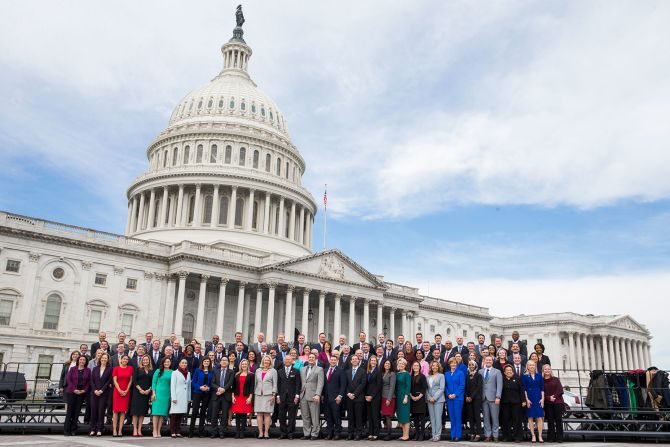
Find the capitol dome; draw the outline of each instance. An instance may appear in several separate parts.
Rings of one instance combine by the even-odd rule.
[[[126,234],[133,237],[177,244],[185,240],[203,244],[240,249],[259,254],[275,254],[289,259],[311,253],[313,219],[317,211],[315,199],[300,183],[307,165],[291,141],[285,118],[273,100],[259,89],[247,71],[252,51],[243,38],[242,28],[237,26],[232,39],[222,46],[223,66],[221,72],[205,85],[190,92],[175,107],[167,126],[147,148],[148,171],[136,179],[128,190],[128,217]]]

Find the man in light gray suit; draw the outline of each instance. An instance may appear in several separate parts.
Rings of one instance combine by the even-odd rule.
[[[500,401],[502,390],[502,375],[500,371],[492,367],[493,359],[491,356],[486,356],[484,360],[484,367],[478,371],[483,379],[483,400],[482,405],[483,409],[484,429],[485,441],[498,441],[499,429],[499,415]]]
[[[320,402],[324,381],[324,374],[323,369],[316,364],[316,355],[311,353],[308,358],[308,364],[301,369],[300,374],[301,381],[300,400],[300,404],[303,426],[303,440],[309,439],[318,440],[320,429],[320,423],[319,419],[320,413]]]

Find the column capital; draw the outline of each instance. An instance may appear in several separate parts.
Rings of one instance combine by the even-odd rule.
[[[324,296],[328,294],[328,292],[323,290],[320,290],[319,292],[319,296]]]
[[[287,285],[287,291],[291,291],[291,292],[295,291],[296,287],[296,286],[292,284],[288,284],[290,285]]]
[[[124,270],[124,268],[122,267],[114,267],[113,270],[115,275],[119,276],[119,275],[123,274]]]
[[[350,303],[355,304],[356,300],[357,302],[357,297],[354,296],[350,296],[349,299]]]
[[[309,295],[312,291],[312,289],[308,288],[304,288],[303,290],[303,294],[305,295]]]
[[[176,282],[176,279],[174,275],[170,274],[166,274],[166,278],[168,282]]]
[[[237,191],[238,188],[239,187],[234,185],[232,186],[231,187],[233,191]]]
[[[200,190],[202,185],[201,183],[197,183],[195,184],[196,190]]]
[[[34,252],[30,252],[29,255],[29,261],[32,262],[38,262],[39,259],[41,255],[38,253]]]
[[[162,188],[164,192],[168,191],[169,187],[170,186],[163,186]]]
[[[397,310],[397,308],[392,306],[390,308],[390,312],[395,313]]]
[[[334,293],[335,298],[337,299],[341,299],[343,295],[342,294],[342,293],[337,292],[339,293]]]
[[[148,280],[152,279],[153,278],[158,275],[160,275],[157,273],[155,274],[151,272],[145,271],[144,274],[144,278]]]
[[[189,273],[188,271],[180,271],[176,274],[178,274],[180,280],[184,280],[188,277]]]
[[[82,270],[90,271],[88,270],[90,270],[92,266],[92,262],[88,261],[82,261],[81,264]]]
[[[221,277],[220,280],[220,284],[223,285],[227,285],[228,281],[229,283],[229,278],[225,277]]]
[[[275,290],[278,285],[278,283],[276,282],[268,282],[264,285],[270,290]]]
[[[239,287],[243,289],[246,288],[246,287],[248,283],[245,281],[240,281]]]
[[[214,189],[214,190],[218,190],[220,187],[220,185],[219,184],[215,184],[213,185]]]
[[[207,282],[210,277],[210,275],[206,274],[201,274],[201,282]]]

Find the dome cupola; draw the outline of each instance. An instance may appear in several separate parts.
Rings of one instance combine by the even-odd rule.
[[[252,51],[243,38],[244,18],[241,7],[237,7],[233,37],[222,46],[223,68],[210,82],[186,95],[175,108],[166,127],[147,148],[149,169],[134,181],[128,191],[128,218],[126,234],[134,237],[176,244],[184,240],[211,245],[234,247],[262,253],[272,253],[288,257],[302,256],[311,252],[313,218],[317,210],[314,198],[300,183],[307,164],[291,141],[284,116],[272,99],[260,91],[247,70]]]

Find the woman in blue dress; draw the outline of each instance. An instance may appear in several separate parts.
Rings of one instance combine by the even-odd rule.
[[[522,382],[525,390],[526,404],[526,415],[528,419],[528,428],[531,434],[531,442],[536,442],[535,429],[535,420],[537,423],[537,430],[538,434],[537,438],[541,444],[544,442],[542,437],[544,414],[544,381],[542,375],[537,373],[537,365],[533,360],[529,360],[526,365],[526,372],[522,377]]]

